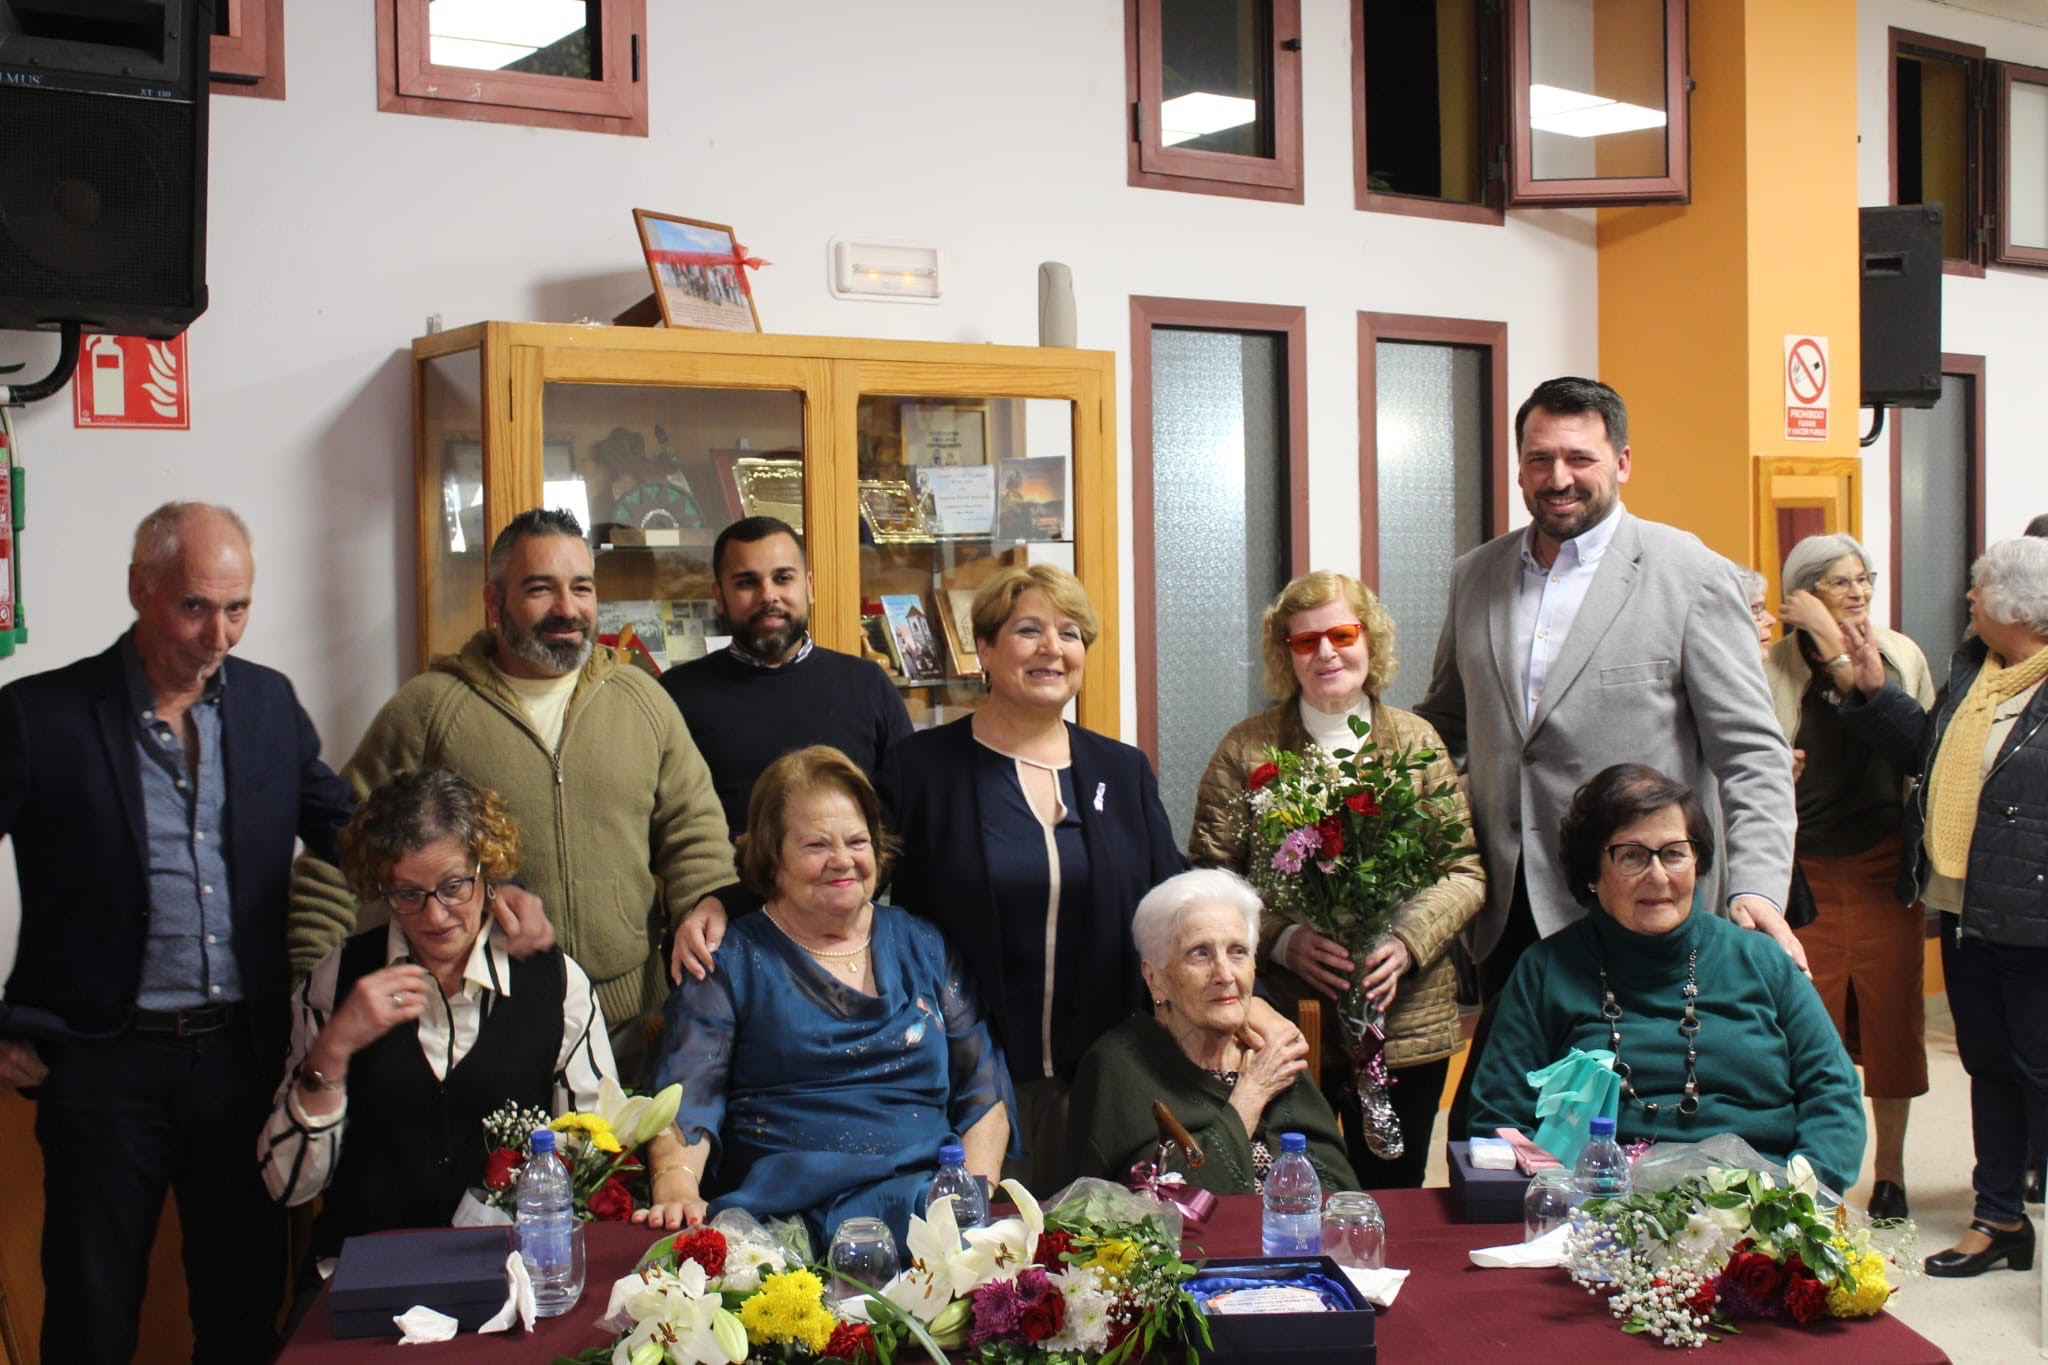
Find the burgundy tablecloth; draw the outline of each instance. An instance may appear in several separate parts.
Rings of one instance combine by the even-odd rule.
[[[1682,1358],[1659,1344],[1622,1334],[1601,1300],[1575,1287],[1557,1270],[1483,1270],[1469,1264],[1468,1250],[1516,1239],[1518,1224],[1459,1225],[1448,1190],[1403,1190],[1378,1193],[1388,1227],[1388,1263],[1412,1271],[1395,1305],[1377,1323],[1380,1362],[1452,1362],[1490,1358],[1525,1365],[1639,1358],[1646,1363]],[[407,1348],[396,1358],[394,1339],[335,1340],[323,1293],[290,1341],[281,1359],[293,1365],[401,1359],[407,1365],[431,1365],[470,1360],[544,1362],[606,1342],[592,1324],[605,1306],[611,1283],[629,1269],[652,1239],[643,1228],[598,1223],[588,1227],[589,1281],[578,1307],[527,1335],[461,1336],[449,1343]],[[1826,1323],[1804,1328],[1773,1322],[1745,1323],[1743,1332],[1707,1349],[1706,1365],[1748,1360],[1855,1360],[1856,1365],[1929,1365],[1949,1359],[1941,1350],[1890,1315],[1865,1321]],[[1243,1196],[1221,1200],[1209,1226],[1186,1237],[1188,1256],[1257,1255],[1259,1201]]]

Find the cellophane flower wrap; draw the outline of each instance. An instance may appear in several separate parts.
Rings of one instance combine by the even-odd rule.
[[[1384,1061],[1384,1017],[1362,989],[1367,955],[1388,935],[1405,900],[1442,879],[1460,855],[1467,825],[1458,817],[1453,783],[1431,783],[1425,773],[1437,750],[1382,747],[1371,738],[1366,721],[1354,715],[1348,719],[1356,745],[1327,752],[1314,744],[1299,752],[1267,746],[1265,761],[1249,774],[1245,799],[1252,851],[1248,876],[1268,906],[1345,947],[1355,970],[1338,1010],[1368,1148],[1384,1160],[1402,1156],[1406,1142],[1387,1092],[1391,1083]]]
[[[1779,1168],[1730,1135],[1653,1149],[1636,1163],[1633,1191],[1621,1199],[1590,1199],[1574,1213],[1563,1262],[1575,1283],[1607,1297],[1610,1310],[1627,1333],[1647,1335],[1670,1346],[1698,1347],[1738,1329],[1738,1319],[1775,1318],[1803,1326],[1823,1319],[1869,1317],[1881,1311],[1893,1290],[1892,1275],[1909,1271],[1914,1234],[1910,1223],[1870,1225],[1819,1182],[1802,1156]]]
[[[640,1165],[636,1150],[671,1123],[681,1101],[681,1085],[671,1085],[655,1096],[628,1096],[611,1077],[602,1080],[596,1113],[569,1111],[558,1116],[508,1103],[482,1120],[487,1151],[481,1202],[510,1215],[515,1209],[518,1178],[530,1153],[530,1134],[545,1127],[557,1133],[557,1152],[571,1173],[577,1216],[583,1220],[626,1221],[635,1207],[624,1176]]]

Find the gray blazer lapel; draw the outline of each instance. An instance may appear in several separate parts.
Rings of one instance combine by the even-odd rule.
[[[1528,729],[1531,734],[1541,728],[1555,708],[1560,698],[1573,686],[1627,602],[1640,571],[1641,542],[1633,517],[1625,512],[1569,630],[1563,646],[1548,675],[1544,691]]]
[[[1501,562],[1489,565],[1485,575],[1488,624],[1494,673],[1508,714],[1517,733],[1526,736],[1528,711],[1520,694],[1520,671],[1524,661],[1518,657],[1513,618],[1523,571],[1521,552],[1525,531],[1502,539]]]

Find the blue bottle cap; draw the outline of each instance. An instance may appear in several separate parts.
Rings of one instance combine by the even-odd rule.
[[[541,1129],[530,1133],[530,1149],[533,1153],[552,1152],[556,1151],[556,1133],[550,1129]]]
[[[942,1144],[939,1150],[939,1161],[942,1166],[952,1166],[964,1164],[964,1149],[962,1143],[949,1141]]]
[[[1306,1140],[1304,1134],[1297,1132],[1283,1132],[1281,1136],[1282,1153],[1306,1152]]]
[[[1590,1134],[1594,1137],[1613,1137],[1616,1129],[1616,1119],[1604,1116],[1593,1117],[1590,1123]]]

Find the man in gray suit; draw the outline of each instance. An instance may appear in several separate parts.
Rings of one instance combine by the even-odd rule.
[[[1631,516],[1618,497],[1632,470],[1625,407],[1616,391],[1597,381],[1562,377],[1540,385],[1518,411],[1519,483],[1533,523],[1470,551],[1457,562],[1428,694],[1416,710],[1435,726],[1469,775],[1471,803],[1489,886],[1489,902],[1472,926],[1482,994],[1496,996],[1527,946],[1587,913],[1563,878],[1557,848],[1559,821],[1577,787],[1611,763],[1642,762],[1696,788],[1722,829],[1725,851],[1701,886],[1736,922],[1770,933],[1804,968],[1804,955],[1780,913],[1789,883],[1795,815],[1790,752],[1775,718],[1758,659],[1755,629],[1731,565],[1689,533]]]

